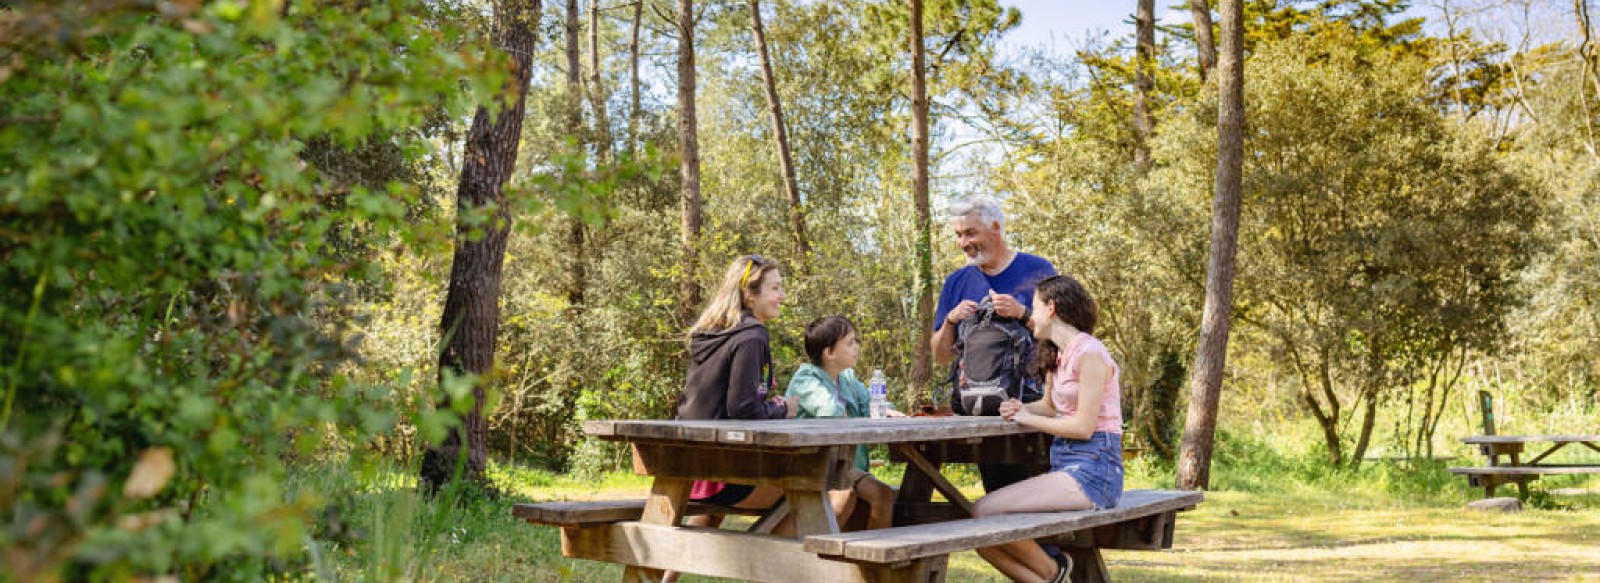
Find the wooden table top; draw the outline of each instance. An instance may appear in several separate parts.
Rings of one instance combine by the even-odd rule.
[[[665,441],[693,444],[740,445],[767,447],[805,447],[930,441],[1026,434],[1035,431],[997,417],[908,417],[883,419],[855,418],[691,421],[687,420],[593,420],[584,422],[584,431],[589,435],[610,440],[641,441]]]
[[[1497,444],[1542,442],[1559,443],[1592,442],[1600,442],[1600,435],[1488,435],[1486,436],[1473,436],[1462,438],[1462,442],[1470,444]]]

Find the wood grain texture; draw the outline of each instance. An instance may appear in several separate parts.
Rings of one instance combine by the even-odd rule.
[[[820,555],[840,557],[849,560],[890,563],[1021,540],[1034,539],[1086,530],[1195,506],[1204,500],[1202,492],[1135,490],[1125,492],[1118,508],[1047,513],[1023,513],[861,532],[805,537],[805,549]]]
[[[835,513],[828,496],[820,490],[791,490],[786,493],[786,500],[795,516],[796,524],[796,536],[803,537],[809,535],[820,535],[838,533],[839,529]]]
[[[547,502],[516,504],[513,508],[513,516],[531,523],[561,526],[570,526],[639,520],[644,512],[645,498],[596,501]],[[714,515],[761,515],[765,510],[757,509],[743,509],[694,503],[686,505],[685,515],[709,514]]]
[[[646,499],[640,520],[640,524],[668,527],[677,527],[684,516],[693,481],[683,479],[657,478],[652,485],[652,490]],[[664,570],[638,565],[630,565],[624,570],[623,583],[654,583],[664,580]],[[566,552],[565,536],[562,551]]]
[[[1561,443],[1594,442],[1600,442],[1600,435],[1484,435],[1482,436],[1471,436],[1460,439],[1463,443],[1474,444],[1534,443],[1538,442]]]
[[[820,559],[802,548],[802,543],[792,538],[711,529],[672,527],[635,523],[621,523],[601,526],[563,528],[563,553],[568,557],[624,564],[643,570],[670,570],[731,579],[776,583],[863,582],[870,581],[862,568],[852,563]]]
[[[780,500],[777,505],[761,513],[760,517],[748,528],[747,532],[762,534],[771,534],[775,527],[792,512],[791,508],[787,500]]]
[[[1542,465],[1540,466],[1496,466],[1474,467],[1452,467],[1447,470],[1453,474],[1476,475],[1532,475],[1555,474],[1600,474],[1600,465]]]
[[[1038,472],[1048,471],[1048,453],[1053,437],[1043,433],[1025,433],[1013,435],[993,437],[931,440],[908,443],[925,458],[934,463],[1011,463],[1033,465]],[[905,457],[891,448],[891,461],[906,461]]]
[[[841,470],[853,457],[853,448],[841,446],[796,448],[792,450],[709,447],[660,442],[639,442],[634,444],[637,455],[637,469],[646,474],[661,478],[698,479],[790,489],[818,490],[847,488]]]
[[[730,446],[785,448],[966,439],[1037,433],[997,417],[942,417],[938,418],[843,419],[733,420],[596,420],[584,422],[584,432],[602,439],[642,442],[671,442],[687,444],[715,444]]]

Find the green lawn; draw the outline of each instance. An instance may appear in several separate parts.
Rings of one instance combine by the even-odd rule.
[[[1447,581],[1600,580],[1600,480],[1567,477],[1533,483],[1541,494],[1560,486],[1578,493],[1537,496],[1538,506],[1515,515],[1464,510],[1462,504],[1482,494],[1453,481],[1436,466],[1400,486],[1394,485],[1395,472],[1368,471],[1350,478],[1351,488],[1334,488],[1338,475],[1320,477],[1311,484],[1290,478],[1218,481],[1248,485],[1253,491],[1213,491],[1198,509],[1179,516],[1175,548],[1167,552],[1107,551],[1109,572],[1119,581]],[[562,558],[557,529],[525,524],[510,517],[511,504],[529,500],[568,500],[642,496],[648,489],[646,478],[620,473],[586,481],[530,470],[511,470],[496,468],[496,481],[509,492],[502,500],[470,502],[456,507],[417,500],[410,478],[393,472],[378,472],[354,495],[342,501],[355,534],[347,545],[322,547],[322,573],[343,579],[470,581],[543,581],[612,582],[620,579],[620,567]],[[949,581],[1004,581],[971,552],[953,556]],[[1138,465],[1130,467],[1130,488],[1169,487],[1171,478]],[[956,478],[972,496],[978,494],[975,477],[958,471]],[[1436,490],[1421,496],[1409,492],[1420,485],[1436,484]],[[898,481],[897,467],[882,472],[890,482]]]

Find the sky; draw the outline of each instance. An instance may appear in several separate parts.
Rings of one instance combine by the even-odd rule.
[[[1022,23],[1003,38],[1002,42],[1009,50],[1021,46],[1046,48],[1053,44],[1057,50],[1067,51],[1080,46],[1084,40],[1109,33],[1110,38],[1132,35],[1133,29],[1132,20],[1136,7],[1136,0],[1001,0],[1002,5],[1018,8],[1022,13]],[[1157,1],[1158,20],[1164,22],[1188,22],[1190,18],[1188,12],[1164,11],[1164,6],[1179,3],[1171,0]]]
[[[1133,34],[1132,18],[1137,6],[1136,0],[1000,0],[1002,5],[1018,8],[1022,13],[1022,23],[1001,39],[1002,51],[1015,55],[1019,47],[1054,48],[1051,52],[1068,53],[1083,46],[1085,41],[1106,35],[1106,41]],[[1476,29],[1479,35],[1517,46],[1524,30],[1533,29],[1531,43],[1551,42],[1572,32],[1571,2],[1567,0],[1413,0],[1406,15],[1427,18],[1426,27],[1429,33],[1444,36],[1440,7],[1446,5],[1463,14],[1463,25]],[[1192,22],[1188,9],[1174,10],[1171,6],[1188,4],[1180,0],[1157,0],[1157,20],[1164,25]],[[1517,5],[1525,5],[1526,11],[1516,10]],[[1596,0],[1588,0],[1589,6],[1596,6]]]

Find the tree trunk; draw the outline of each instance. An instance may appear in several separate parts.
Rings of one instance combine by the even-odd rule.
[[[1170,461],[1175,459],[1176,453],[1173,441],[1179,398],[1186,374],[1178,348],[1164,346],[1159,351],[1159,376],[1148,385],[1138,428],[1138,432],[1146,444],[1153,448],[1160,459]]]
[[[1582,63],[1582,77],[1579,82],[1579,96],[1586,133],[1586,148],[1591,157],[1600,157],[1600,147],[1597,143],[1596,130],[1589,97],[1589,87],[1592,83],[1597,98],[1600,98],[1600,66],[1597,65],[1592,46],[1592,27],[1587,7],[1587,0],[1574,0],[1575,15],[1580,29],[1581,39],[1578,50]]]
[[[758,0],[749,0],[754,38],[760,61],[766,96],[773,127],[783,181],[789,203],[792,234],[798,253],[801,273],[809,273],[811,250],[806,233],[805,218],[780,100],[777,92],[775,77],[765,39]]]
[[[1242,0],[1222,0],[1220,4],[1222,48],[1219,65],[1218,160],[1215,181],[1213,215],[1205,300],[1199,346],[1191,380],[1191,398],[1179,460],[1178,487],[1184,489],[1205,489],[1209,487],[1209,473],[1231,317],[1242,182],[1244,104],[1243,99]]]
[[[607,101],[608,94],[603,86],[602,63],[599,41],[600,29],[600,0],[590,0],[589,23],[590,75],[586,92],[590,99],[591,114],[594,124],[589,136],[593,144],[597,167],[605,165],[612,159],[613,135],[610,123]],[[574,288],[579,291],[572,315],[582,317],[586,308],[586,292],[588,285],[588,266],[603,264],[604,245],[588,245],[587,238],[589,227],[578,219],[575,223],[576,249],[581,253],[576,256],[577,264],[576,279],[579,285]]]
[[[1600,57],[1596,52],[1592,40],[1593,28],[1587,5],[1587,0],[1574,0],[1575,12],[1580,30],[1581,39],[1579,47],[1579,54],[1584,61],[1585,81],[1589,82],[1597,93],[1600,93],[1600,64],[1596,64]]]
[[[580,146],[588,141],[582,119],[581,105],[582,101],[580,44],[580,8],[578,0],[567,0],[565,20],[565,52],[567,68],[566,75],[567,91],[565,100],[567,136],[578,138]],[[568,241],[569,247],[567,255],[568,285],[567,296],[568,304],[575,314],[583,309],[587,284],[585,255],[586,239],[585,225],[579,216],[568,217]]]
[[[1438,424],[1445,414],[1446,409],[1451,400],[1453,390],[1459,381],[1466,362],[1469,350],[1466,346],[1462,346],[1457,349],[1460,355],[1453,369],[1449,365],[1450,352],[1446,352],[1441,364],[1430,380],[1430,388],[1434,382],[1440,386],[1440,394],[1437,400],[1437,407],[1427,416],[1424,424],[1419,430],[1424,441],[1424,455],[1430,460],[1434,458],[1433,438],[1436,434]],[[1441,374],[1445,377],[1440,379]]]
[[[593,139],[598,162],[603,164],[610,159],[613,138],[608,116],[607,95],[603,87],[599,35],[600,23],[599,14],[600,0],[592,0],[589,12],[589,37],[590,59],[588,95],[590,99],[591,113],[594,120]]]
[[[1289,332],[1281,330],[1274,332],[1280,339],[1294,369],[1300,378],[1300,399],[1305,408],[1318,423],[1323,433],[1331,465],[1337,466],[1341,461],[1341,447],[1337,426],[1342,406],[1332,386],[1329,350],[1325,347],[1318,347],[1318,360],[1313,367],[1307,360]],[[1314,389],[1319,387],[1330,409],[1326,412],[1316,398]]]
[[[1208,0],[1189,0],[1195,32],[1195,39],[1200,71],[1200,77],[1202,82],[1206,79],[1215,66],[1217,59],[1217,55],[1213,37],[1213,24]]]
[[[1313,412],[1313,416],[1318,423],[1323,435],[1329,458],[1330,465],[1337,466],[1342,462],[1342,449],[1337,427],[1338,419],[1337,406],[1335,406],[1333,414],[1324,413],[1310,390],[1303,390],[1301,396],[1303,402],[1309,410]]]
[[[1375,424],[1375,415],[1378,396],[1376,390],[1367,390],[1363,392],[1364,403],[1362,423],[1350,462],[1351,469],[1358,469],[1363,460],[1370,442],[1370,438]]]
[[[1154,123],[1149,101],[1154,84],[1153,71],[1155,54],[1154,35],[1154,0],[1138,0],[1136,22],[1136,57],[1135,70],[1134,121],[1139,138],[1135,150],[1135,165],[1141,176],[1150,169],[1151,157],[1149,144]]]
[[[1331,464],[1337,466],[1341,460],[1341,445],[1337,429],[1341,405],[1332,389],[1326,359],[1319,364],[1318,373],[1314,376],[1297,352],[1292,354],[1295,368],[1301,379],[1301,400],[1307,410],[1319,424],[1324,436],[1325,443]],[[1324,411],[1322,406],[1315,398],[1313,387],[1321,387],[1323,394],[1329,402],[1329,411]]]
[[[580,9],[579,0],[567,0],[565,17],[564,21],[567,95],[564,112],[568,130],[576,135],[576,130],[582,126],[581,109],[581,96]]]
[[[679,286],[679,316],[685,327],[690,323],[700,302],[700,288],[694,276],[698,262],[696,247],[702,220],[696,108],[696,79],[694,41],[695,22],[693,0],[678,0],[678,85],[681,203],[682,212],[680,233],[681,267]]]
[[[926,386],[931,376],[931,325],[933,318],[933,299],[929,191],[929,106],[926,83],[926,61],[923,31],[923,0],[910,0],[910,48],[912,55],[911,92],[913,163],[912,192],[915,205],[917,314],[914,320],[918,329],[910,385],[919,389]]]
[[[630,55],[630,108],[628,124],[628,152],[631,154],[637,151],[639,136],[639,125],[641,114],[641,84],[639,70],[640,44],[640,33],[644,0],[637,0],[634,5],[631,27],[631,33],[629,49]]]
[[[521,134],[540,4],[539,0],[499,0],[494,3],[494,45],[510,57],[511,78],[495,100],[495,108],[478,107],[467,139],[457,197],[458,217],[451,277],[439,329],[445,345],[438,358],[441,384],[449,373],[475,375],[472,407],[459,426],[452,428],[442,443],[425,452],[419,477],[425,490],[432,493],[457,476],[482,484],[486,479],[487,420],[483,408],[486,385],[493,367],[498,333],[498,305],[504,257],[511,219],[504,188],[513,172]],[[497,208],[495,218],[484,228],[470,224],[467,218],[490,207]],[[482,237],[472,238],[470,232],[481,229]]]

